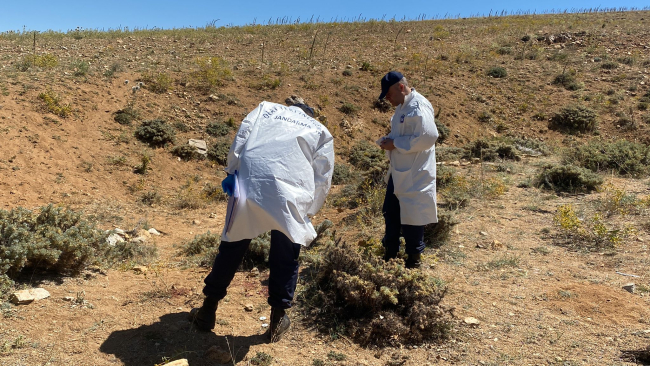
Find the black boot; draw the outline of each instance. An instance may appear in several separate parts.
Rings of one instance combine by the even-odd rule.
[[[215,328],[216,318],[216,312],[218,305],[218,300],[211,297],[205,297],[202,307],[198,308],[194,308],[190,311],[189,315],[189,319],[199,330],[206,331],[210,331]]]
[[[269,337],[271,343],[278,342],[282,337],[286,333],[290,326],[290,321],[289,317],[285,314],[285,309],[277,308],[273,307],[271,310],[271,317]]]
[[[405,263],[406,268],[414,269],[416,268],[420,268],[421,264],[421,256],[420,252],[415,254],[409,254]]]

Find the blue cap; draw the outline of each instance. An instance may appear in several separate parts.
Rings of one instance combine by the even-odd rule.
[[[305,104],[298,103],[291,105],[299,108],[308,115],[313,118],[314,116],[314,109]]]
[[[403,77],[403,76],[400,72],[394,71],[392,71],[388,73],[381,79],[381,83],[382,91],[379,97],[379,99],[383,99],[386,95],[390,87],[399,82]]]

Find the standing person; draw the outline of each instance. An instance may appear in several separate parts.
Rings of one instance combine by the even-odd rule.
[[[426,224],[438,222],[437,216],[435,143],[438,137],[438,132],[434,120],[434,111],[430,101],[410,87],[402,74],[396,71],[390,71],[381,80],[382,91],[379,100],[384,98],[397,109],[391,119],[391,132],[379,140],[380,147],[387,152],[390,163],[389,171],[387,175],[387,190],[382,210],[385,220],[385,235],[382,241],[385,249],[385,261],[396,257],[399,251],[401,234],[405,238],[406,268],[418,268],[421,263],[421,254],[425,248],[424,237],[424,228]]]
[[[230,196],[226,223],[222,235],[218,253],[211,271],[205,279],[203,292],[206,296],[201,308],[191,309],[190,320],[201,330],[210,331],[215,325],[218,302],[226,296],[226,291],[242,261],[252,239],[271,230],[269,290],[268,302],[271,307],[269,339],[276,343],[289,328],[290,321],[284,310],[291,307],[297,282],[299,265],[298,260],[301,246],[309,244],[317,236],[310,219],[323,205],[331,184],[334,162],[333,137],[325,127],[313,118],[313,110],[305,104],[294,104],[290,97],[292,106],[288,107],[275,103],[263,102],[244,119],[230,148],[225,170],[228,175],[222,183],[223,190]]]

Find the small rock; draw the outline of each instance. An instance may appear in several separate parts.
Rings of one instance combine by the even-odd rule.
[[[247,304],[244,306],[244,310],[248,312],[252,312],[254,309],[254,308],[253,304]]]
[[[464,320],[465,323],[472,326],[478,326],[480,323],[481,322],[477,319],[473,317],[466,317]]]
[[[264,323],[260,326],[263,328],[264,328],[268,327],[268,323]]]
[[[261,322],[262,321],[265,321],[267,318],[264,316],[263,316],[259,318]]]
[[[248,277],[258,277],[260,273],[257,267],[255,267],[248,273]]]
[[[23,290],[17,291],[13,293],[10,300],[16,305],[22,305],[32,303],[30,302],[41,300],[50,297],[50,293],[46,290],[42,288],[33,288],[35,289]]]
[[[147,231],[152,235],[161,235],[160,231],[159,233],[155,228],[151,228]]]
[[[219,364],[226,364],[232,362],[232,357],[229,351],[221,349],[215,345],[214,345],[205,352],[204,357]]]
[[[202,223],[201,222],[200,220],[196,220],[196,219],[192,221],[193,226],[194,225],[198,225]]]
[[[135,266],[134,265],[133,270],[136,274],[143,274],[147,272],[148,270],[148,268],[144,266]]]
[[[126,241],[119,235],[120,234],[113,233],[106,238],[106,243],[111,246],[114,246],[118,243]]]
[[[644,242],[644,239],[640,237],[638,237],[635,239],[639,242]]]
[[[65,301],[69,302],[73,302],[77,299],[76,298],[71,296],[67,296],[62,299]]]
[[[166,366],[189,366],[189,363],[187,359],[180,359],[166,364]]]
[[[210,213],[209,218],[214,219],[218,217],[219,216],[215,213]]]
[[[484,236],[488,236],[488,233],[484,231],[480,231],[480,235]]]
[[[219,99],[219,97],[213,94],[212,93],[209,97],[209,99],[211,99],[213,101],[218,101]]]
[[[635,284],[633,283],[629,283],[625,285],[622,288],[627,291],[631,293],[634,293],[635,291]]]
[[[125,234],[125,231],[124,230],[119,228],[116,228],[113,230],[116,234],[123,235]]]
[[[490,244],[490,248],[493,250],[500,250],[505,249],[505,247],[502,243],[497,240],[495,240]]]

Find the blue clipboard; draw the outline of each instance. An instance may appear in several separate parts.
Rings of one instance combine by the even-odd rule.
[[[238,178],[238,173],[236,170],[234,174],[235,180],[235,184],[232,196],[229,197],[228,202],[227,209],[225,226],[226,230],[226,234],[229,231],[234,221],[234,218],[236,214],[238,202],[240,197]]]

